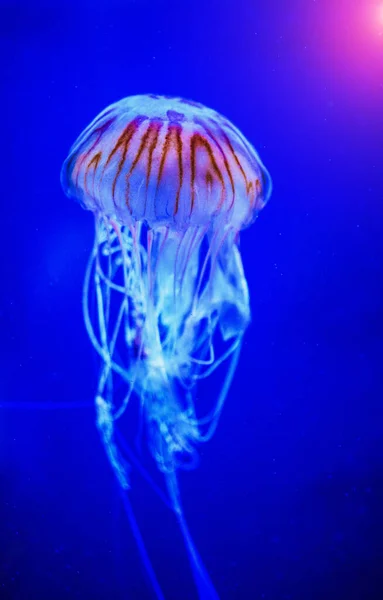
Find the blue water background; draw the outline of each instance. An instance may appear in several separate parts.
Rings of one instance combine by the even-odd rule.
[[[198,546],[222,600],[373,599],[383,594],[382,499],[382,356],[383,71],[381,26],[364,26],[366,2],[282,0],[190,1],[62,2],[1,1],[0,8],[1,94],[1,189],[0,406],[0,568],[0,598],[17,600],[116,599],[152,599],[116,486],[95,426],[92,404],[98,367],[83,325],[80,290],[93,235],[92,217],[61,193],[59,178],[60,166],[76,136],[103,107],[127,95],[150,92],[189,97],[215,108],[231,119],[257,147],[274,180],[274,194],[256,224],[242,234],[241,250],[251,295],[253,318],[223,416],[214,438],[202,448],[200,468],[181,477],[185,511]],[[131,496],[153,563],[169,600],[195,598],[185,553],[174,520],[138,475],[133,475]],[[27,408],[40,403],[87,402],[90,407],[51,411]],[[216,382],[207,382],[201,394],[216,395]]]

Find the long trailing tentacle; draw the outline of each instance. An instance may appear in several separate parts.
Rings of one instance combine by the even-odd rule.
[[[199,600],[220,600],[215,588],[194,543],[185,519],[181,502],[177,477],[175,470],[171,469],[165,473],[165,477],[174,512],[175,512],[185,543],[187,549],[195,583],[198,591]]]
[[[161,489],[154,481],[148,472],[143,466],[130,447],[126,440],[119,431],[120,430],[116,429],[116,438],[122,450],[127,457],[129,461],[142,477],[150,486],[156,494],[161,500],[166,507],[173,511],[173,507],[166,495]]]
[[[160,227],[156,230],[148,230],[139,223],[125,227],[103,217],[96,220],[96,238],[85,275],[83,297],[85,324],[92,343],[102,360],[96,403],[97,425],[111,465],[122,489],[125,508],[153,589],[158,599],[163,597],[135,519],[128,495],[130,465],[134,466],[161,499],[175,514],[184,538],[200,600],[217,600],[218,596],[194,544],[183,513],[177,479],[177,469],[193,469],[198,463],[197,445],[211,438],[217,426],[237,365],[244,331],[249,321],[248,295],[239,255],[233,247],[232,230],[209,233],[205,227],[179,233]],[[148,427],[149,447],[159,469],[165,476],[169,500],[144,468],[121,433],[122,429],[116,430],[116,421],[121,419],[121,428],[133,393],[139,397],[139,417]],[[197,382],[208,377],[223,363],[227,363],[227,370],[221,390],[211,410],[204,416],[197,415],[195,404],[195,387]],[[94,323],[90,315],[90,290],[95,294],[97,317]],[[231,310],[239,316],[236,322],[231,322]],[[215,341],[220,331],[221,341]]]
[[[137,544],[144,567],[149,579],[157,600],[165,600],[165,599],[149,557],[139,528],[130,502],[129,497],[127,492],[121,491],[124,508],[126,513],[135,539]]]
[[[116,372],[123,380],[127,381],[128,379],[125,370],[112,359],[106,346],[103,342],[103,340],[99,341],[95,333],[89,311],[89,295],[91,274],[95,264],[97,248],[96,246],[92,252],[89,259],[84,280],[83,293],[83,310],[85,326],[88,334],[93,346],[104,362],[111,370]],[[101,295],[97,293],[98,314],[101,318],[101,324],[104,320],[103,304]],[[104,336],[102,332],[101,337]]]
[[[224,382],[214,408],[209,414],[202,418],[199,418],[197,422],[199,426],[207,425],[208,427],[207,431],[202,435],[201,434],[199,440],[204,442],[210,440],[216,429],[232,382],[238,364],[242,343],[242,336],[237,342],[236,346],[232,353],[231,363],[226,374]]]

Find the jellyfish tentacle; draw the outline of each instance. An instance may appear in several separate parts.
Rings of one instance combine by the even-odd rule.
[[[101,217],[96,224],[96,242],[90,258],[84,284],[84,315],[89,335],[102,360],[96,404],[98,428],[110,462],[122,488],[128,490],[130,464],[135,467],[163,500],[163,494],[116,430],[116,421],[124,416],[133,393],[139,397],[139,440],[142,422],[146,421],[150,450],[159,470],[163,472],[167,483],[169,499],[167,505],[174,511],[182,532],[200,599],[218,599],[217,595],[195,546],[186,523],[179,497],[177,469],[194,469],[199,461],[198,445],[210,439],[217,426],[237,364],[249,310],[247,291],[231,230],[208,231],[205,226],[192,229],[182,235],[176,234],[167,227],[149,230],[140,224],[125,226]],[[212,409],[202,417],[196,414],[193,395],[196,382],[207,377],[228,360],[224,383]],[[95,293],[98,317],[93,325],[89,312],[90,285]],[[146,552],[138,527],[135,535],[142,554]],[[218,352],[215,339],[220,333],[225,347]],[[239,316],[236,322],[232,322],[232,313]],[[238,300],[236,293],[238,288],[241,292]]]
[[[222,387],[215,406],[213,410],[205,417],[198,419],[198,426],[204,425],[208,425],[208,429],[204,434],[200,436],[199,441],[204,442],[210,440],[216,429],[234,376],[238,364],[242,343],[242,336],[238,341],[235,348],[233,349],[231,361]]]
[[[89,311],[89,298],[91,274],[94,268],[96,252],[98,248],[95,248],[92,252],[89,259],[84,280],[83,293],[83,312],[85,325],[88,335],[93,346],[104,362],[109,364],[112,371],[116,372],[119,375],[127,382],[127,377],[123,368],[114,361],[110,359],[110,357],[97,338],[92,322]]]
[[[112,408],[111,403],[100,396],[98,394],[95,399],[96,415],[96,423],[108,457],[117,478],[122,488],[126,490],[129,489],[128,474],[129,467],[121,455],[114,440],[114,421],[111,410]]]
[[[186,521],[181,503],[177,475],[175,469],[170,469],[165,473],[165,477],[170,498],[182,533],[192,569],[194,579],[200,600],[220,600],[206,568],[197,550],[191,535]]]
[[[240,339],[242,336],[240,335],[219,358],[217,358],[214,362],[209,368],[202,372],[194,375],[193,378],[195,381],[207,378],[223,363],[234,353],[240,344]]]
[[[135,517],[133,511],[127,492],[122,492],[122,497],[125,510],[135,539],[137,544],[144,567],[149,579],[157,600],[165,600],[165,597],[162,591],[157,578],[146,549],[145,544]]]
[[[109,356],[112,357],[113,355],[117,340],[121,327],[124,314],[126,310],[126,300],[124,299],[121,303],[118,313],[116,321],[110,341],[106,345],[107,351]],[[110,361],[105,363],[100,376],[98,387],[98,393],[102,394],[105,385],[110,378],[109,375],[110,375],[111,367],[110,365],[112,361]],[[130,396],[128,393],[128,400]],[[100,311],[99,316],[100,318]]]
[[[129,460],[131,464],[139,473],[142,477],[150,486],[156,494],[161,500],[168,509],[173,510],[173,507],[166,495],[157,484],[153,479],[147,470],[142,464],[130,447],[125,438],[119,431],[120,430],[116,429],[116,438],[122,450]]]

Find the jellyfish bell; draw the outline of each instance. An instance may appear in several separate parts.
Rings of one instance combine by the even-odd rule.
[[[178,468],[191,468],[197,464],[197,446],[214,434],[237,364],[243,335],[250,321],[249,293],[238,246],[239,232],[252,223],[271,195],[271,180],[255,149],[232,123],[218,113],[192,101],[153,95],[141,95],[125,98],[102,111],[76,140],[62,168],[61,179],[65,194],[76,199],[95,215],[95,239],[85,276],[83,296],[84,319],[92,344],[102,359],[96,398],[97,422],[109,459],[123,488],[129,488],[127,463],[121,445],[116,442],[117,422],[126,415],[133,395],[139,400],[141,422],[145,422],[150,450],[159,469],[164,472],[172,508],[177,516],[184,537],[200,598],[217,598],[216,593],[195,547],[184,519],[177,483]],[[221,365],[226,367],[221,388],[207,413],[200,415],[195,400],[196,383],[211,375]],[[157,584],[142,543],[137,539],[155,589]],[[96,304],[96,318],[90,311],[93,296]]]
[[[178,98],[161,97],[152,95],[141,95],[126,98],[110,106],[98,115],[79,137],[73,146],[62,170],[62,185],[67,195],[80,199],[86,208],[96,213],[102,213],[126,225],[144,222],[153,230],[165,226],[178,231],[194,226],[227,224],[238,230],[251,223],[270,196],[271,180],[256,151],[235,126],[218,113],[200,104]]]

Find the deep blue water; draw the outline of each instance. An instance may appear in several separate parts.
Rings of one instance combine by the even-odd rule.
[[[253,318],[223,416],[214,438],[202,448],[200,468],[180,476],[186,514],[197,544],[222,600],[373,599],[383,595],[382,497],[383,493],[382,361],[383,157],[383,11],[378,2],[334,0],[269,0],[119,1],[99,2],[0,1],[2,238],[0,320],[0,598],[17,600],[112,599],[152,599],[115,482],[95,426],[92,404],[98,368],[83,325],[81,306],[82,279],[93,236],[93,218],[62,193],[59,178],[60,166],[76,136],[103,107],[127,95],[150,92],[177,95],[203,102],[228,116],[257,147],[274,180],[273,196],[255,225],[242,234],[241,249],[250,291]],[[172,517],[138,475],[133,475],[131,497],[154,565],[169,600],[195,598],[180,534]],[[32,404],[82,402],[90,407],[44,411]],[[209,381],[200,393],[214,395],[216,389]]]

